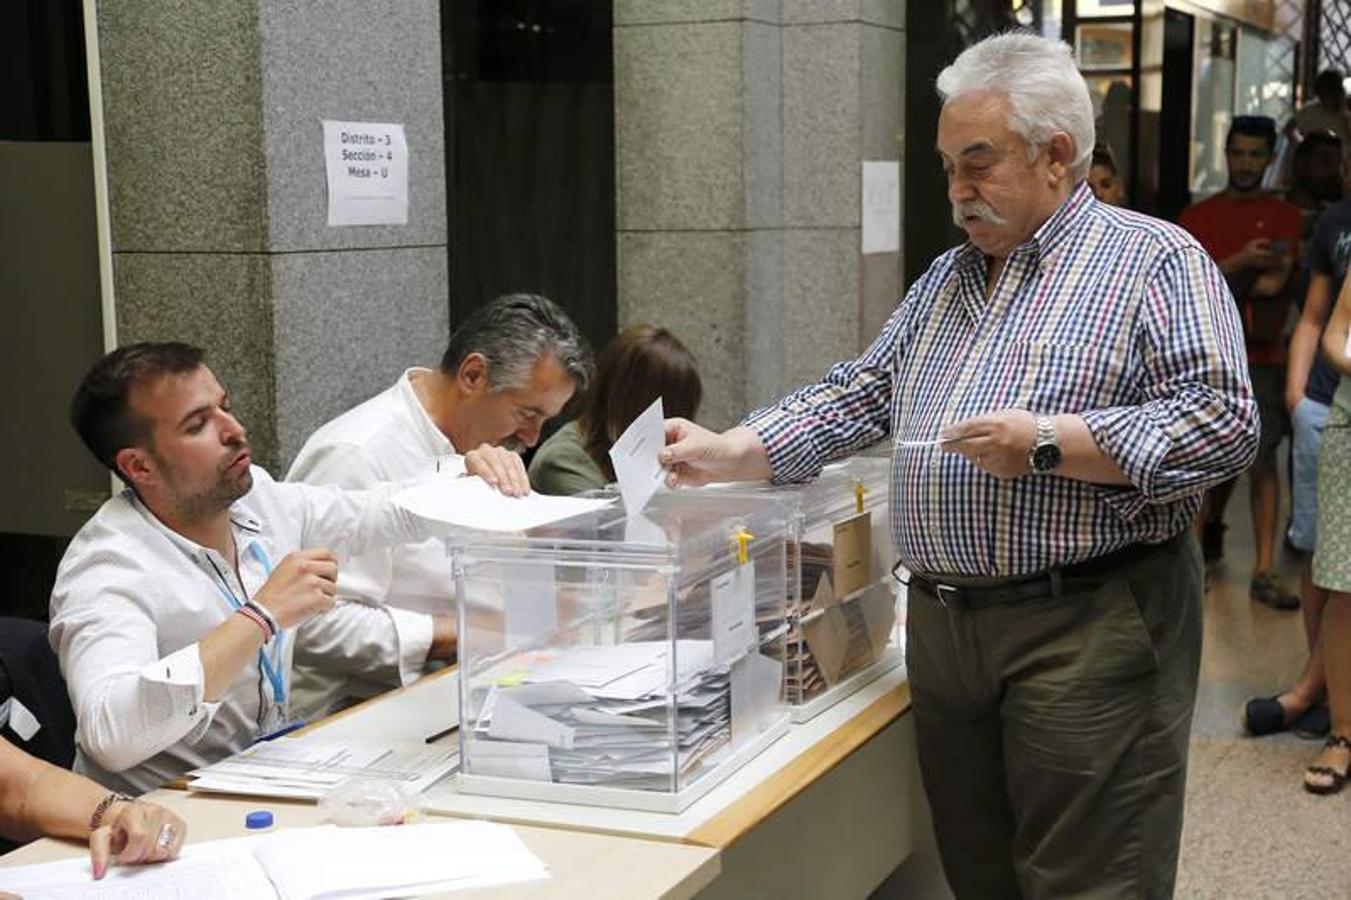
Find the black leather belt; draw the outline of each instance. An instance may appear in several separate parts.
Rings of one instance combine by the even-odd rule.
[[[1137,543],[1097,557],[1029,576],[1018,576],[1007,579],[990,579],[988,583],[966,577],[947,579],[942,576],[911,572],[909,585],[918,586],[935,597],[945,606],[955,606],[968,610],[1040,600],[1050,597],[1059,599],[1067,591],[1090,590],[1119,569],[1132,564],[1182,539],[1181,535],[1159,544]],[[956,579],[967,583],[955,584]]]

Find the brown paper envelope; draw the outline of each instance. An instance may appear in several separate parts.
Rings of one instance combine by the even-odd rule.
[[[863,588],[874,580],[872,559],[871,512],[864,512],[834,525],[834,549],[833,566],[836,596],[845,597]]]
[[[808,613],[825,609],[834,604],[836,595],[832,585],[830,575],[823,574],[818,581],[815,593],[807,607]]]
[[[882,579],[858,597],[857,601],[866,625],[871,651],[871,658],[876,659],[885,648],[896,619],[896,597],[887,579]]]
[[[844,605],[835,605],[803,620],[803,627],[808,646],[825,681],[832,686],[839,681],[849,649],[849,627]]]

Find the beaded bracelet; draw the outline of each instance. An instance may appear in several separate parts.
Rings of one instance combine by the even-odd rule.
[[[99,828],[103,817],[111,806],[117,802],[134,802],[134,798],[115,792],[107,794],[97,805],[90,818],[88,829],[92,832]]]
[[[267,620],[261,614],[248,605],[237,608],[236,612],[255,624],[262,631],[265,643],[273,637],[273,632],[271,627]]]
[[[280,624],[270,610],[266,607],[254,600],[251,599],[246,601],[244,605],[262,616],[269,626],[272,636],[275,636],[282,631]]]

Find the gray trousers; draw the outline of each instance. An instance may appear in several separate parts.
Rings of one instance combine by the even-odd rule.
[[[1202,560],[1191,529],[1130,562],[1067,583],[1061,596],[971,609],[942,602],[916,582],[911,582],[907,628],[907,659],[923,781],[947,878],[958,898],[1171,897],[1182,824],[1187,753],[1201,649]]]

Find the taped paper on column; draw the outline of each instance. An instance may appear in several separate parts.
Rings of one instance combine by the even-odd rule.
[[[328,226],[380,225],[406,225],[408,221],[408,151],[403,125],[390,123],[348,122],[324,120],[323,125],[328,198]]]
[[[861,253],[866,254],[892,253],[900,251],[900,163],[895,160],[862,162],[861,219],[862,244]]]

